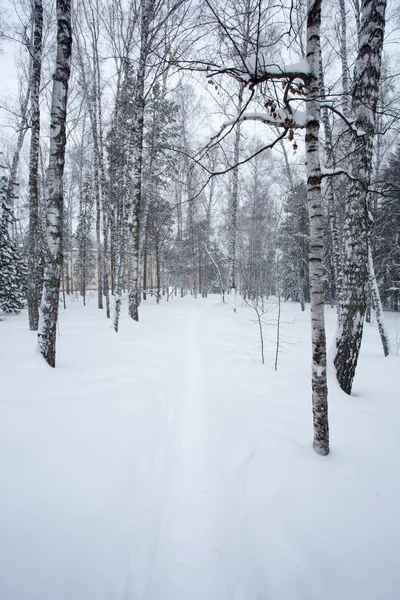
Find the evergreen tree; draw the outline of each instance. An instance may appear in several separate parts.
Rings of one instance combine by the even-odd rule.
[[[91,237],[93,222],[93,209],[94,201],[92,187],[91,174],[87,173],[83,183],[80,201],[78,226],[76,232],[78,254],[75,266],[75,274],[77,278],[80,295],[82,296],[84,305],[86,304],[86,294],[88,285],[95,275],[95,267],[94,252]]]
[[[0,202],[1,206],[0,219],[0,310],[9,313],[18,313],[23,307],[25,302],[26,284],[26,269],[23,263],[21,255],[16,244],[11,235],[11,227],[14,218],[10,207],[7,202],[7,193],[6,193],[8,182],[4,174],[0,178]]]
[[[279,246],[282,252],[281,266],[282,270],[282,294],[284,298],[299,301],[303,311],[305,302],[310,300],[309,289],[308,263],[309,249],[309,220],[307,202],[307,189],[305,184],[303,183],[293,189],[289,195],[285,204],[283,221],[279,230]]]
[[[385,196],[378,206],[375,221],[375,245],[377,278],[383,302],[390,307],[397,311],[399,307],[400,285],[400,144],[396,152],[392,154],[384,178],[388,186]]]

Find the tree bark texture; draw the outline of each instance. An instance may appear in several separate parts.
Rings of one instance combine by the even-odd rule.
[[[376,319],[378,324],[378,328],[381,340],[384,356],[388,356],[390,352],[390,345],[389,336],[385,326],[383,315],[383,310],[375,273],[374,263],[372,253],[371,245],[369,243],[368,250],[368,257],[369,279],[370,285],[372,306],[375,312]]]
[[[28,89],[21,105],[21,114],[19,126],[19,130],[16,147],[13,156],[8,183],[6,190],[6,202],[11,211],[14,212],[14,201],[16,198],[16,194],[15,189],[18,183],[17,179],[19,163],[21,152],[23,145],[26,132],[28,128],[28,110],[30,95],[30,88],[28,85]]]
[[[46,214],[47,256],[44,277],[44,282],[40,312],[38,339],[39,350],[49,365],[55,368],[56,356],[56,335],[58,315],[60,279],[63,260],[62,249],[63,201],[63,179],[65,156],[66,134],[66,118],[72,42],[71,19],[71,0],[57,0],[56,6],[57,16],[57,42],[56,65],[55,73],[53,77],[53,86],[50,123],[50,141],[49,162],[46,179]]]
[[[234,303],[234,309],[236,313],[236,244],[237,226],[238,196],[239,186],[238,182],[239,168],[240,167],[236,166],[233,171],[232,180],[232,191],[229,206],[229,238],[228,257],[229,279],[230,301]],[[234,164],[238,165],[240,150],[241,122],[237,122],[235,131],[234,154]],[[243,96],[244,87],[240,84],[238,99],[238,116],[242,112]]]
[[[40,95],[42,52],[43,12],[42,0],[34,0],[33,7],[34,26],[33,35],[30,87],[31,103],[31,133],[29,167],[29,242],[28,265],[28,309],[30,330],[37,331],[39,323],[39,311],[43,279],[42,258],[40,238],[39,189],[39,161],[40,139]]]
[[[321,175],[319,149],[320,108],[320,82],[319,78],[320,50],[321,0],[308,0],[307,41],[307,57],[310,68],[310,75],[306,93],[307,113],[306,138],[307,173],[307,185],[310,220],[310,251],[309,260],[312,340],[312,399],[314,434],[314,448],[318,454],[326,456],[329,452],[329,436],[327,390],[326,355],[326,344],[324,314],[324,292],[323,271],[324,249],[324,222],[321,192]]]
[[[154,0],[142,0],[141,5],[142,14],[141,19],[141,42],[139,63],[136,81],[135,108],[135,128],[133,141],[134,147],[133,187],[128,208],[128,229],[132,247],[130,287],[129,294],[129,314],[133,320],[139,321],[140,287],[140,236],[141,232],[140,221],[142,190],[143,150],[144,122],[145,98],[144,94],[146,67],[149,49],[149,27],[154,8]]]
[[[338,224],[337,192],[334,181],[332,177],[328,177],[326,185],[326,198],[328,213],[328,218],[332,242],[332,254],[335,279],[335,288],[338,316],[340,321],[340,299],[342,286],[341,245]],[[329,121],[328,110],[325,106],[322,110],[322,122],[324,127],[326,166],[332,169],[335,165],[335,156],[333,146],[333,138],[331,125]],[[325,92],[323,67],[321,58],[320,63],[320,75],[321,97],[325,101]]]
[[[352,111],[358,133],[353,133],[351,145],[351,172],[355,178],[348,185],[345,205],[343,275],[343,288],[340,313],[341,317],[336,338],[336,353],[334,361],[339,385],[347,394],[351,394],[361,344],[364,320],[367,304],[367,290],[369,278],[368,257],[368,235],[370,224],[368,205],[368,190],[370,185],[376,109],[378,97],[382,49],[384,35],[386,0],[363,0],[361,17],[360,44],[354,70],[354,84],[352,96]]]

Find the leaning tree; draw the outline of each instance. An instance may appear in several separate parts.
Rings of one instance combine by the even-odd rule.
[[[336,339],[336,353],[334,362],[340,387],[347,393],[351,393],[362,339],[363,327],[367,306],[367,287],[370,275],[369,265],[372,261],[369,245],[369,231],[371,226],[370,213],[368,204],[372,167],[373,146],[381,67],[382,50],[384,39],[386,0],[361,0],[361,18],[358,53],[355,65],[351,107],[354,125],[351,129],[349,182],[346,195],[343,237],[344,250],[343,255],[343,273],[338,328]]]

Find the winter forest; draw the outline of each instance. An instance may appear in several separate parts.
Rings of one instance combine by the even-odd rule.
[[[400,51],[400,6],[393,0],[0,0],[0,484],[0,597],[4,600],[218,600],[396,600],[400,593],[400,553],[398,455],[400,347]]]

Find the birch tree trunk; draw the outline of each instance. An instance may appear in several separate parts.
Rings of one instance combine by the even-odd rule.
[[[343,93],[342,100],[342,108],[345,115],[349,115],[350,102],[349,89],[350,91],[349,78],[347,42],[347,17],[346,13],[345,0],[339,0],[341,29],[340,50],[340,55],[342,67],[342,89]]]
[[[332,176],[327,178],[326,191],[328,213],[328,217],[332,242],[333,265],[335,278],[335,286],[338,318],[340,321],[340,300],[342,285],[341,245],[339,236],[338,221],[337,194]],[[324,127],[325,143],[326,167],[333,168],[335,164],[335,157],[333,147],[333,142],[332,129],[329,121],[328,110],[325,106],[322,110],[322,122]],[[324,83],[322,59],[320,61],[320,75],[321,97],[324,102],[325,99],[325,88]]]
[[[98,129],[97,144],[100,179],[103,244],[102,265],[103,277],[103,291],[106,301],[106,314],[107,318],[111,318],[109,283],[110,260],[109,251],[109,245],[110,221],[109,216],[110,212],[107,200],[107,185],[104,160],[104,143],[103,128],[102,97],[100,63],[98,44],[100,34],[100,7],[96,1],[96,12],[97,20],[94,26],[96,29],[96,36],[94,36],[93,52],[94,85],[97,98],[96,106],[97,108],[97,118],[96,120]]]
[[[390,339],[385,324],[383,311],[379,289],[376,278],[374,263],[375,250],[374,239],[374,232],[375,220],[377,215],[378,197],[378,193],[371,193],[369,196],[369,210],[372,216],[370,223],[368,241],[368,258],[370,299],[369,308],[372,303],[378,325],[384,356],[388,356],[391,350]],[[376,160],[374,172],[372,176],[372,181],[380,181],[380,167],[382,163],[382,114],[377,119],[376,128],[376,132],[379,133],[376,144],[375,159]]]
[[[324,293],[323,270],[324,248],[324,223],[321,192],[321,175],[319,151],[320,107],[320,82],[319,78],[320,52],[321,0],[308,0],[307,39],[307,57],[310,68],[310,76],[306,94],[307,112],[306,139],[307,173],[307,182],[310,222],[310,250],[309,263],[312,339],[312,399],[314,434],[314,448],[318,454],[326,456],[329,452],[329,437],[327,391],[326,356],[326,344],[324,314]]]
[[[56,333],[58,314],[61,271],[63,259],[62,252],[63,194],[63,179],[65,156],[66,134],[66,121],[68,90],[72,41],[71,20],[71,0],[57,0],[56,4],[57,18],[57,48],[55,73],[53,77],[53,86],[50,123],[50,140],[49,163],[46,179],[46,221],[47,243],[47,257],[44,276],[44,284],[40,309],[40,313],[38,337],[38,349],[51,367],[55,367],[56,351]]]
[[[29,86],[21,106],[21,114],[19,126],[19,130],[16,147],[13,156],[8,183],[6,190],[6,202],[13,213],[14,210],[14,201],[16,197],[15,190],[17,183],[17,179],[20,156],[25,136],[28,126],[28,108],[30,96],[30,89]]]
[[[40,245],[39,184],[39,159],[40,137],[40,94],[42,50],[43,14],[42,0],[34,0],[33,9],[34,26],[33,37],[30,87],[31,101],[31,133],[29,167],[29,241],[28,264],[28,309],[30,330],[37,331],[39,322],[39,309],[43,275],[42,268],[42,258],[40,250]]]
[[[103,260],[101,242],[101,198],[99,162],[97,150],[95,147],[94,160],[94,186],[96,202],[96,222],[95,226],[96,234],[97,269],[97,285],[98,307],[99,309],[103,309]],[[95,129],[96,125],[92,128]]]
[[[147,213],[145,216],[145,227],[143,247],[143,300],[147,300],[147,289],[148,285],[147,280],[147,265],[148,261],[149,231],[149,216]]]
[[[133,320],[139,321],[140,287],[140,219],[142,191],[143,147],[145,99],[144,93],[146,68],[149,49],[149,27],[154,7],[154,0],[142,0],[141,5],[142,14],[141,19],[141,42],[139,64],[136,81],[135,107],[136,119],[133,143],[134,147],[133,188],[128,208],[128,228],[132,246],[132,255],[129,300],[129,314]]]
[[[341,302],[341,320],[338,325],[336,340],[336,353],[334,361],[339,385],[347,394],[351,393],[361,344],[367,301],[366,293],[369,279],[368,266],[368,234],[369,226],[368,191],[370,183],[376,108],[378,98],[382,50],[384,34],[386,0],[363,0],[360,33],[360,44],[355,66],[352,100],[352,111],[359,134],[353,133],[351,145],[351,173],[358,179],[353,179],[348,186],[345,207],[343,277],[343,292]]]
[[[371,246],[369,242],[368,249],[368,260],[369,278],[372,301],[372,305],[374,309],[383,350],[384,356],[388,356],[390,352],[390,345],[389,336],[386,329],[383,317],[383,310],[378,287],[376,279],[373,259]]]
[[[232,192],[229,210],[229,238],[228,257],[230,301],[234,303],[234,312],[236,312],[236,296],[237,292],[236,287],[236,246],[237,224],[238,200],[238,181],[239,167],[237,166],[233,169]],[[238,165],[240,148],[241,124],[239,121],[236,125],[234,148],[234,164]],[[240,84],[238,99],[238,116],[242,110],[244,86]]]

